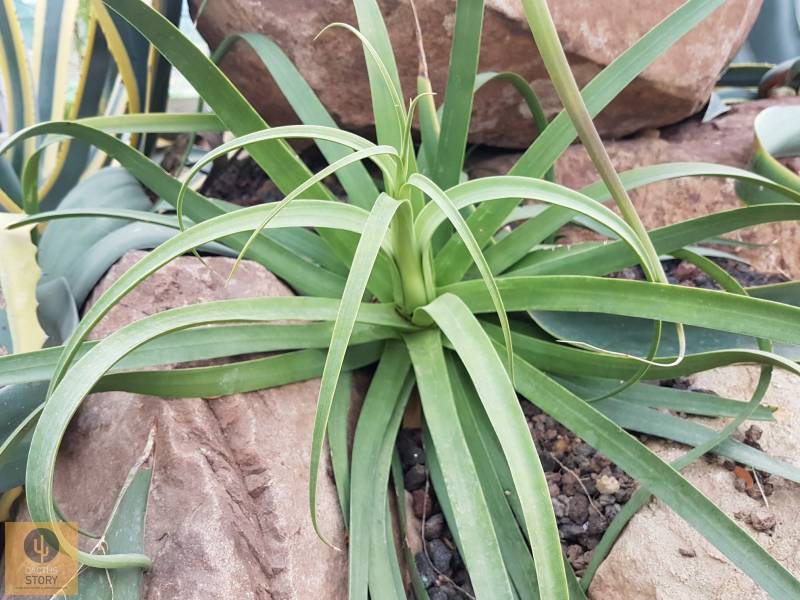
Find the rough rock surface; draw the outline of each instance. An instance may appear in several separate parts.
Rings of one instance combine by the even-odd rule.
[[[589,590],[591,600],[690,600],[767,599],[768,595],[661,502],[653,501],[633,518],[596,575]],[[743,519],[738,522],[746,531],[797,577],[800,573],[800,524],[797,514],[800,486],[771,476],[775,491],[769,498],[769,509],[776,521],[773,532],[758,531]],[[800,428],[800,409],[796,403],[800,390],[800,378],[778,371],[764,402],[778,406],[775,423],[758,423],[763,432],[760,442],[767,453],[797,464],[797,445]],[[764,507],[763,501],[734,490],[735,475],[721,466],[700,460],[683,472],[691,482],[732,518],[757,512]],[[694,378],[693,385],[731,398],[747,398],[756,384],[758,370],[733,367],[700,374]],[[685,451],[661,441],[651,445],[664,459],[673,460]]]
[[[346,554],[331,549],[318,540],[310,524],[307,500],[308,465],[318,382],[310,381],[265,391],[214,399],[167,400],[124,393],[104,393],[89,397],[74,420],[60,452],[56,478],[57,499],[64,512],[92,531],[100,529],[109,515],[116,494],[144,444],[151,427],[156,426],[155,469],[147,516],[146,551],[155,564],[146,577],[146,600],[171,600],[175,598],[228,598],[249,599],[346,598]],[[192,257],[181,257],[150,278],[104,318],[94,335],[102,337],[141,317],[173,307],[228,298],[292,294],[281,282],[257,264],[245,260],[228,288],[223,283],[233,261],[225,258],[207,258],[213,273]],[[335,490],[325,467],[320,478],[319,511],[322,530],[341,548],[344,536]],[[144,254],[132,251],[113,267],[93,295],[94,299]]]
[[[758,113],[768,106],[800,103],[798,98],[785,98],[778,100],[762,100],[735,106],[730,112],[704,125],[697,118],[662,130],[650,130],[634,138],[606,143],[615,167],[620,171],[667,162],[700,161],[746,168],[753,152],[753,122]],[[632,192],[632,199],[647,228],[659,227],[711,213],[741,207],[732,180],[694,177],[653,184]],[[736,250],[739,254],[751,261],[756,270],[764,272],[781,272],[793,278],[800,278],[800,223],[793,221],[757,226],[727,236],[768,246]],[[599,178],[584,148],[577,145],[569,148],[557,163],[558,182],[577,190]],[[472,178],[506,172],[519,156],[515,153],[495,154],[488,157],[475,155],[470,170]],[[566,241],[579,241],[585,230],[576,230]]]
[[[274,39],[293,61],[340,124],[349,129],[365,129],[373,123],[363,55],[354,37],[341,30],[330,31],[314,42],[314,36],[332,22],[356,23],[352,0],[299,0],[289,3],[272,0],[212,0],[207,3],[197,27],[213,48],[231,33],[260,32]],[[598,122],[602,134],[620,136],[648,127],[657,127],[676,122],[696,112],[707,101],[716,78],[744,40],[761,6],[761,0],[729,0],[643,73],[602,114]],[[579,83],[583,85],[666,16],[680,6],[684,0],[620,0],[613,2],[573,0],[549,2],[564,47]],[[548,112],[553,113],[560,105],[536,50],[519,0],[486,0],[480,70],[518,72],[532,84]],[[480,92],[476,100],[471,140],[502,147],[526,147],[536,135],[529,111],[511,86],[495,83]],[[296,122],[296,118],[254,53],[242,46],[222,62],[222,68],[272,125]],[[417,0],[433,90],[444,95],[454,21],[455,0]],[[380,0],[380,5],[392,38],[405,95],[413,94],[418,67],[417,45],[409,0]],[[192,0],[193,12],[201,0]]]

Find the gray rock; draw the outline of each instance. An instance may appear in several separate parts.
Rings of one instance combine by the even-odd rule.
[[[589,508],[590,504],[588,498],[584,495],[575,495],[570,498],[568,509],[568,516],[575,524],[582,524],[587,521],[589,514]]]
[[[428,555],[434,567],[440,572],[444,574],[449,575],[451,571],[451,562],[453,558],[453,551],[440,539],[435,539],[427,542]]]
[[[415,557],[415,562],[423,585],[427,588],[431,586],[437,579],[437,575],[430,561],[424,552],[420,552]]]

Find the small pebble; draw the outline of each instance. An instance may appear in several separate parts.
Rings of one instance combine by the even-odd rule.
[[[437,575],[430,561],[427,557],[424,552],[420,552],[415,557],[415,562],[423,585],[427,588],[431,586],[437,580]]]
[[[751,525],[756,531],[765,532],[771,532],[775,527],[777,522],[774,514],[768,509],[764,507],[760,507],[750,511],[749,520]]]
[[[445,588],[434,588],[428,592],[428,596],[430,600],[450,600],[451,596]]]
[[[582,557],[584,552],[583,548],[579,545],[574,544],[568,546],[566,550],[566,555],[569,561],[574,563],[578,558]]]
[[[400,456],[401,462],[406,469],[416,465],[425,463],[425,453],[421,446],[416,442],[414,434],[411,430],[403,429],[398,436],[397,444],[397,448]]]
[[[603,475],[597,479],[596,484],[597,489],[600,494],[614,495],[620,490],[620,483],[615,477],[607,475]]]
[[[426,520],[424,533],[426,540],[432,540],[441,537],[444,531],[445,523],[443,515],[440,513],[432,516]]]
[[[455,584],[461,586],[469,582],[469,577],[467,571],[462,568],[455,572],[452,578]]]
[[[405,474],[404,479],[405,489],[412,492],[423,487],[427,480],[427,472],[425,466],[426,465],[418,464],[411,467]]]
[[[616,498],[611,495],[604,495],[599,496],[596,501],[599,505],[604,506],[613,504],[616,502]]]
[[[610,521],[614,519],[620,511],[622,507],[616,503],[614,504],[608,505],[604,507],[604,513],[606,518]]]
[[[606,531],[608,524],[607,520],[601,515],[593,511],[591,511],[588,518],[588,522],[587,533],[590,535],[600,535]]]
[[[579,443],[574,449],[575,454],[586,457],[593,455],[595,451],[592,447],[585,443]]]
[[[696,557],[696,553],[693,549],[680,547],[678,550],[680,555],[684,557],[691,558]]]
[[[561,496],[557,497],[551,497],[551,501],[552,503],[555,516],[560,519],[567,515],[567,508],[568,504],[565,496]]]
[[[756,425],[751,425],[745,433],[745,439],[753,442],[757,442],[761,439],[763,432],[761,428]]]
[[[589,499],[584,495],[577,495],[570,498],[568,509],[568,515],[573,522],[581,525],[587,521],[589,514]]]
[[[451,563],[453,556],[452,552],[442,540],[438,539],[434,539],[427,544],[428,555],[435,569],[441,573],[448,575],[451,573]]]
[[[583,526],[574,524],[567,524],[562,527],[560,531],[563,538],[570,541],[575,540],[580,537],[584,535],[586,531]]]

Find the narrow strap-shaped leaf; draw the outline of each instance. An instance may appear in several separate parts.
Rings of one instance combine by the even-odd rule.
[[[322,376],[312,438],[309,487],[309,505],[311,512],[312,524],[318,536],[325,540],[318,526],[316,504],[317,481],[331,405],[347,347],[357,318],[361,300],[363,296],[378,253],[389,229],[389,226],[400,203],[385,194],[380,194],[364,226],[340,303]]]
[[[694,325],[795,344],[800,343],[800,308],[771,301],[734,295],[717,291],[629,280],[574,276],[540,276],[536,277],[513,277],[496,279],[507,311],[545,310],[606,313]],[[452,293],[463,299],[473,313],[493,312],[494,305],[482,281],[470,281],[440,288],[440,293]]]
[[[582,95],[593,118],[604,108],[636,77],[666,50],[685,35],[697,24],[723,4],[725,0],[688,0],[641,38],[596,76],[583,90]],[[538,137],[509,172],[510,175],[522,175],[537,178],[542,177],[574,140],[577,134],[566,112],[562,111]],[[481,245],[485,245],[501,225],[505,218],[519,203],[519,197],[480,207],[467,219],[470,227]],[[453,261],[447,276],[440,283],[450,283],[460,280],[470,265],[469,257],[459,238],[452,237],[441,252],[442,260]],[[561,207],[552,207],[547,214],[549,219],[553,213],[566,214]]]
[[[488,291],[495,303],[495,309],[503,330],[507,347],[512,349],[512,343],[508,318],[499,291],[480,248],[475,240],[458,208],[442,190],[432,181],[420,174],[413,174],[408,181],[408,185],[419,189],[432,199],[432,206],[436,206],[451,223],[458,233],[464,237],[464,241],[476,266],[479,270]],[[513,380],[513,365],[511,359],[511,350],[508,359]],[[422,250],[426,252],[424,244]]]
[[[546,0],[522,0],[522,5],[535,41],[552,83],[582,143],[623,218],[635,233],[646,252],[649,262],[642,265],[647,280],[669,283],[644,225],[617,172],[594,124],[593,117],[586,105],[559,38],[558,33]],[[678,323],[676,327],[680,347],[679,360],[684,356],[685,342],[682,326]],[[652,354],[657,351],[660,328],[658,324]]]
[[[691,454],[687,453],[671,466],[680,470],[707,452],[709,447],[713,447],[714,453],[770,473],[775,474],[788,480],[800,483],[800,468],[735,440],[721,440],[720,432],[706,426],[673,415],[661,413],[653,409],[632,405],[613,399],[589,403],[621,427],[628,430],[672,440],[693,447]],[[644,498],[641,494],[635,499],[640,508],[647,503],[648,492],[644,491]],[[760,384],[754,398],[762,397],[767,384]],[[749,410],[748,402],[740,402],[739,415]]]
[[[739,181],[750,181],[754,186],[767,187],[784,196],[784,201],[800,199],[800,195],[792,190],[743,169],[721,165],[702,163],[669,163],[639,168],[620,173],[621,182],[629,190],[661,181],[682,177],[704,176],[733,178]],[[563,211],[556,212],[545,209],[522,224],[485,251],[495,273],[502,272],[523,258],[528,251],[568,223],[576,214]],[[607,189],[600,181],[583,189],[582,193],[600,202],[606,202],[610,197]]]
[[[469,374],[502,445],[524,513],[524,520],[536,565],[540,596],[544,598],[566,598],[568,594],[558,530],[544,473],[529,430],[510,379],[500,358],[495,351],[490,339],[465,304],[456,297],[444,294],[422,309],[429,314],[453,345]]]
[[[679,470],[689,465],[709,451],[722,452],[725,444],[731,442],[730,437],[759,407],[771,384],[773,371],[771,366],[762,365],[758,381],[749,402],[742,404],[737,415],[718,432],[713,433],[709,431],[706,438],[683,456],[673,462],[672,466]],[[730,293],[746,296],[747,292],[742,287],[732,276],[714,262],[686,250],[675,253],[676,257],[694,264],[725,290]],[[586,587],[604,554],[609,550],[614,540],[617,528],[616,524],[611,533],[605,533],[597,549],[597,557],[593,556],[583,582]],[[630,500],[632,506],[623,513],[623,520],[634,513],[637,505],[641,507],[649,501],[649,493],[643,489],[639,489]],[[774,350],[770,340],[758,339],[759,350],[770,353]],[[773,461],[779,464],[766,467],[769,473],[781,468],[780,461]],[[796,482],[800,477],[800,469],[797,469],[794,478]],[[792,478],[784,469],[781,475]],[[685,423],[680,423],[681,429],[685,427]],[[665,430],[661,435],[668,435]],[[625,521],[621,521],[619,525],[623,525]],[[657,415],[670,417],[671,415]],[[766,468],[762,464],[759,468]]]
[[[511,473],[501,481],[489,454],[496,449],[503,463],[502,450],[478,396],[463,367],[452,354],[447,354],[446,359],[460,421],[476,467],[492,518],[506,566],[520,600],[539,599],[535,564],[530,550],[510,505],[509,496],[517,497]],[[520,510],[520,522],[524,523],[524,517]],[[496,448],[488,448],[492,444],[496,444]]]
[[[480,440],[487,463],[486,469],[491,470],[499,488],[500,499],[506,504],[506,509],[511,509],[511,519],[517,534],[513,534],[510,526],[505,526],[509,534],[522,539],[516,543],[523,543],[524,552],[529,554],[525,537],[526,530],[518,528],[515,522],[524,523],[523,512],[513,483],[513,479],[499,441],[474,389],[462,369],[460,377],[462,390],[466,395],[466,408],[470,410],[471,420],[462,418],[462,423],[465,428],[471,426],[475,428],[468,437],[472,439]],[[514,580],[518,595],[523,599],[529,594],[534,598],[538,598],[538,589],[535,579],[535,566],[532,561],[527,565],[517,557],[522,553],[516,549],[507,562],[508,568]],[[585,596],[570,564],[563,556],[570,600],[585,600]],[[534,576],[533,586],[529,580],[530,576]],[[495,527],[500,528],[496,521]]]
[[[98,300],[86,314],[68,343],[54,375],[54,385],[61,376],[77,347],[98,320],[121,298],[147,276],[174,258],[181,255],[206,242],[235,233],[248,230],[274,210],[274,205],[259,205],[219,216],[194,226],[170,239],[143,258],[116,281]],[[325,201],[301,201],[288,206],[272,219],[271,226],[276,227],[312,226],[321,223],[330,226],[341,216],[346,218],[337,225],[361,232],[366,221],[362,210],[350,205],[336,204]]]
[[[452,515],[458,531],[462,553],[477,597],[501,600],[512,600],[514,596],[513,588],[503,564],[502,557],[490,514],[462,428],[458,424],[458,416],[445,362],[440,331],[427,330],[405,338],[415,372],[426,424],[434,445],[436,457],[441,464],[440,475],[452,508]]]
[[[554,343],[512,331],[515,353],[541,370],[568,377],[578,376],[604,378],[618,381],[632,376],[642,366],[639,362],[624,356],[587,351],[563,344]],[[734,364],[766,364],[778,367],[793,373],[798,373],[798,367],[796,363],[773,353],[765,353],[758,350],[736,349],[738,350],[721,350],[687,355],[682,362],[677,364],[670,358],[664,359],[668,364],[656,366],[661,359],[656,359],[656,365],[649,366],[648,377],[666,379],[690,375],[697,372]],[[503,340],[502,332],[498,326],[484,322],[483,326],[493,340],[499,342]]]
[[[764,549],[676,471],[664,462],[645,446],[625,432],[586,402],[582,401],[521,359],[517,359],[518,373],[517,388],[522,395],[575,433],[640,482],[701,534],[721,552],[775,598],[788,598],[800,596],[800,583]]]
[[[265,122],[213,62],[162,15],[140,0],[103,0],[105,4],[133,25],[180,71],[235,135],[243,135],[268,127]],[[284,193],[288,193],[309,177],[309,171],[284,141],[269,140],[252,148],[251,153],[254,159]],[[317,186],[313,192],[320,198],[331,198],[330,193],[321,186]]]
[[[357,135],[335,128],[321,126],[299,125],[272,128],[238,137],[215,148],[195,163],[186,175],[176,206],[180,220],[182,210],[183,198],[193,177],[207,164],[233,150],[245,147],[250,148],[256,144],[267,140],[284,139],[322,139],[350,148],[373,160],[384,173],[388,182],[393,182],[394,174],[396,170],[397,150],[390,146],[377,146]],[[336,170],[336,165],[355,163],[354,153],[348,152],[341,158],[335,161],[328,167],[313,175],[293,189],[286,192],[286,199],[299,192],[297,190],[313,192],[314,186],[321,174],[325,176]],[[362,153],[374,151],[371,155]]]
[[[393,454],[391,467],[392,483],[395,493],[395,499],[397,510],[397,526],[400,531],[408,531],[407,509],[402,464],[396,448]],[[416,564],[414,556],[409,545],[407,536],[401,536],[400,545],[402,549],[406,567],[409,572],[410,584],[417,600],[430,600]]]
[[[347,370],[343,370],[338,381],[332,405],[329,425],[328,438],[334,481],[344,521],[345,527],[349,527],[350,479],[350,468],[349,447],[350,433],[349,429],[352,387],[352,373]]]
[[[301,121],[307,125],[317,125],[335,128],[336,124],[311,87],[302,76],[292,62],[275,42],[266,36],[254,33],[244,33],[230,35],[215,49],[212,59],[217,63],[239,39],[250,46],[267,69],[278,87]],[[363,208],[368,209],[372,206],[379,192],[367,170],[359,163],[338,171],[337,176],[350,201]],[[348,150],[340,145],[317,139],[316,144],[329,163],[333,163],[348,154]]]
[[[381,517],[372,530],[371,548],[376,551],[370,553],[370,591],[371,597],[392,598],[396,600],[403,600],[407,598],[403,577],[395,546],[395,531],[393,525],[393,513],[390,507],[387,488],[383,486],[379,497],[383,502],[383,509]],[[399,426],[402,414],[397,416],[396,420]],[[389,442],[389,450],[391,450],[391,443]]]
[[[137,113],[108,116],[94,116],[78,119],[81,124],[100,129],[108,133],[167,133],[204,132],[221,132],[226,131],[226,127],[214,113]]]
[[[354,0],[353,3],[357,17],[359,30],[374,49],[398,94],[402,97],[402,90],[391,42],[377,0]],[[366,61],[372,98],[373,111],[379,143],[393,146],[400,149],[402,141],[401,123],[397,121],[395,102],[384,81],[384,75],[365,46],[364,51]]]
[[[396,437],[413,387],[414,380],[410,373],[406,370],[407,377],[398,395],[399,399],[390,415],[390,420],[376,453],[371,457],[375,463],[372,482],[373,488],[370,493],[373,500],[374,508],[369,547],[369,588],[371,597],[392,598],[399,600],[405,600],[406,595],[395,546],[395,539],[393,523],[393,513],[390,508],[390,500],[387,486]]]
[[[150,436],[141,456],[137,459],[123,485],[102,536],[102,540],[95,544],[94,550],[100,553],[108,552],[112,553],[143,552],[145,541],[145,518],[153,471],[152,460],[153,444]],[[78,595],[74,600],[138,600],[141,596],[144,574],[140,569],[124,569],[111,572],[89,568],[80,571],[78,585]]]
[[[361,410],[353,442],[349,522],[349,596],[351,600],[365,599],[370,579],[371,531],[379,522],[383,507],[379,490],[385,493],[388,478],[378,475],[377,458],[387,441],[391,450],[394,434],[392,424],[399,407],[401,415],[408,397],[403,397],[403,391],[410,392],[410,360],[403,344],[395,342],[387,344],[372,380]],[[376,548],[373,553],[378,553],[382,549]]]
[[[794,204],[758,205],[715,213],[652,230],[650,234],[657,252],[665,254],[712,237],[762,223],[798,220],[800,216],[800,205]],[[624,242],[615,241],[593,248],[586,247],[574,252],[561,253],[555,250],[550,257],[545,254],[531,255],[507,272],[508,276],[526,275],[567,274],[604,275],[637,263],[637,259]]]
[[[112,371],[123,369],[138,369],[163,365],[266,352],[306,349],[326,349],[330,341],[333,324],[324,322],[295,325],[270,324],[226,325],[212,327],[200,327],[179,332],[156,339],[135,350],[116,365]],[[50,379],[63,347],[59,346],[26,353],[0,356],[0,386],[9,386],[22,383],[45,381]],[[394,330],[386,327],[357,323],[351,337],[351,344],[362,344],[382,340],[396,338],[397,334]],[[91,341],[82,343],[75,358],[80,358],[99,342]]]
[[[459,182],[464,160],[468,133],[472,115],[473,91],[479,59],[484,10],[484,0],[458,0],[456,4],[455,23],[452,33],[452,43],[447,85],[441,110],[441,127],[432,180],[440,187],[446,189],[455,185]]]
[[[283,320],[334,320],[338,318],[340,303],[332,299],[289,297],[275,297],[213,302],[164,311],[137,321],[116,332],[92,348],[64,377],[46,402],[33,435],[27,467],[26,482],[28,493],[28,504],[32,519],[52,524],[64,551],[75,554],[83,564],[100,568],[149,567],[151,561],[140,554],[96,556],[75,549],[63,536],[56,525],[57,515],[53,506],[53,480],[56,458],[62,437],[71,419],[90,390],[109,369],[128,353],[150,340],[169,333],[197,325],[243,321]],[[390,307],[372,304],[359,306],[356,319],[366,321],[399,321],[399,326],[404,322]]]
[[[210,398],[254,391],[312,379],[321,376],[326,354],[323,349],[305,349],[283,354],[221,365],[167,370],[141,371],[117,373],[104,376],[95,388],[94,392],[109,391],[122,391],[139,394],[172,398]],[[379,358],[383,343],[375,343],[350,347],[343,364],[346,372],[369,365]],[[338,445],[337,451],[343,447]]]
[[[637,383],[626,390],[614,395],[613,399],[632,405],[664,409],[674,412],[700,416],[717,417],[734,417],[739,414],[743,405],[741,401],[723,397],[710,393],[643,383]],[[572,377],[570,378],[554,376],[555,380],[563,386],[584,399],[591,398],[597,391],[606,392],[614,384],[607,380],[595,378]],[[759,406],[753,413],[750,418],[754,420],[775,421],[773,413],[776,407]]]
[[[0,154],[20,141],[37,135],[54,134],[72,136],[98,147],[121,163],[131,174],[161,197],[174,205],[181,187],[181,182],[167,174],[164,170],[137,151],[110,134],[77,122],[52,122],[27,128],[8,139],[0,148]],[[270,239],[259,239],[250,249],[250,257],[264,265],[300,292],[329,297],[338,295],[343,287],[343,281],[340,277],[326,278],[315,269],[316,275],[308,273],[309,263]],[[186,212],[196,223],[222,214],[226,211],[194,191],[188,191],[190,201],[186,207]],[[228,245],[238,250],[247,242],[247,236],[238,236],[222,240]]]
[[[632,229],[618,216],[604,206],[582,194],[560,185],[527,177],[509,176],[497,176],[484,178],[463,183],[447,191],[447,195],[456,207],[460,209],[477,203],[501,202],[512,194],[526,195],[551,204],[568,207],[598,222],[612,230],[633,249],[645,269],[652,270],[656,268],[657,258],[653,261],[644,245]],[[425,207],[417,219],[416,228],[421,243],[425,243],[445,218],[433,204]],[[443,252],[436,256],[435,265],[438,273],[443,269],[451,269],[455,266],[447,261],[447,255]]]
[[[476,93],[485,85],[491,82],[495,81],[508,83],[518,92],[525,104],[531,112],[531,116],[537,129],[540,134],[547,128],[548,122],[543,108],[535,90],[526,79],[517,73],[508,71],[501,72],[487,72],[479,73],[476,79],[475,84],[474,93]],[[543,176],[547,181],[555,182],[555,166],[551,166]]]

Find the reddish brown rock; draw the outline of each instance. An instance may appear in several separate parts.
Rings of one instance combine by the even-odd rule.
[[[102,529],[117,494],[151,427],[156,426],[154,478],[147,512],[146,551],[155,564],[146,577],[146,600],[170,600],[177,598],[295,599],[300,598],[345,598],[347,586],[346,553],[334,551],[317,538],[311,526],[307,501],[309,452],[319,382],[311,381],[264,391],[214,399],[167,400],[123,393],[97,394],[86,400],[70,427],[60,454],[56,477],[56,497],[65,513],[90,530]],[[226,258],[207,258],[211,271],[194,258],[184,257],[172,262],[136,289],[102,321],[94,335],[102,338],[135,319],[173,307],[219,299],[292,294],[286,287],[262,267],[245,260],[228,288],[223,282],[233,262]],[[336,493],[326,465],[320,478],[319,509],[322,530],[341,548],[345,542]],[[116,264],[93,294],[92,301],[144,254],[132,251]]]
[[[213,48],[230,34],[256,31],[273,38],[292,59],[343,128],[366,129],[373,123],[363,55],[353,36],[341,30],[330,31],[314,42],[314,37],[330,22],[356,23],[352,0],[296,0],[290,3],[267,0],[214,0],[207,2],[197,26]],[[729,0],[643,73],[599,118],[600,131],[609,136],[625,135],[647,127],[657,127],[676,122],[696,112],[707,101],[716,78],[744,40],[761,6],[761,0]],[[683,0],[618,0],[611,2],[572,0],[549,2],[559,34],[580,85],[587,82],[661,20],[683,4]],[[524,76],[539,94],[548,113],[560,106],[535,47],[519,0],[486,0],[480,70],[485,71],[515,71]],[[527,108],[513,89],[504,84],[491,84],[477,95],[471,135],[472,141],[506,147],[526,147],[536,134]],[[255,54],[242,46],[222,62],[222,68],[272,125],[296,122],[296,118]],[[455,0],[417,0],[434,91],[444,94],[454,20]],[[384,0],[379,2],[392,38],[405,96],[413,95],[418,67],[417,48],[409,0]],[[200,0],[192,0],[194,11]]]
[[[752,155],[753,122],[757,114],[766,107],[783,104],[800,104],[800,98],[786,98],[778,100],[762,100],[734,106],[730,112],[706,124],[695,119],[661,130],[650,130],[630,139],[610,142],[606,145],[615,167],[620,171],[667,162],[700,161],[746,168]],[[730,179],[692,177],[649,185],[632,192],[631,197],[646,226],[655,228],[712,213],[743,206]],[[800,278],[800,223],[796,221],[763,225],[736,232],[726,237],[767,245],[759,248],[743,248],[735,251],[750,261],[757,270],[770,273],[779,272],[793,278]],[[581,146],[570,147],[557,163],[557,175],[559,182],[573,189],[578,189],[597,180],[598,176],[589,158]],[[506,172],[519,156],[514,152],[481,157],[476,155],[469,170],[472,178]],[[578,241],[585,236],[585,231],[572,230],[566,241]]]

